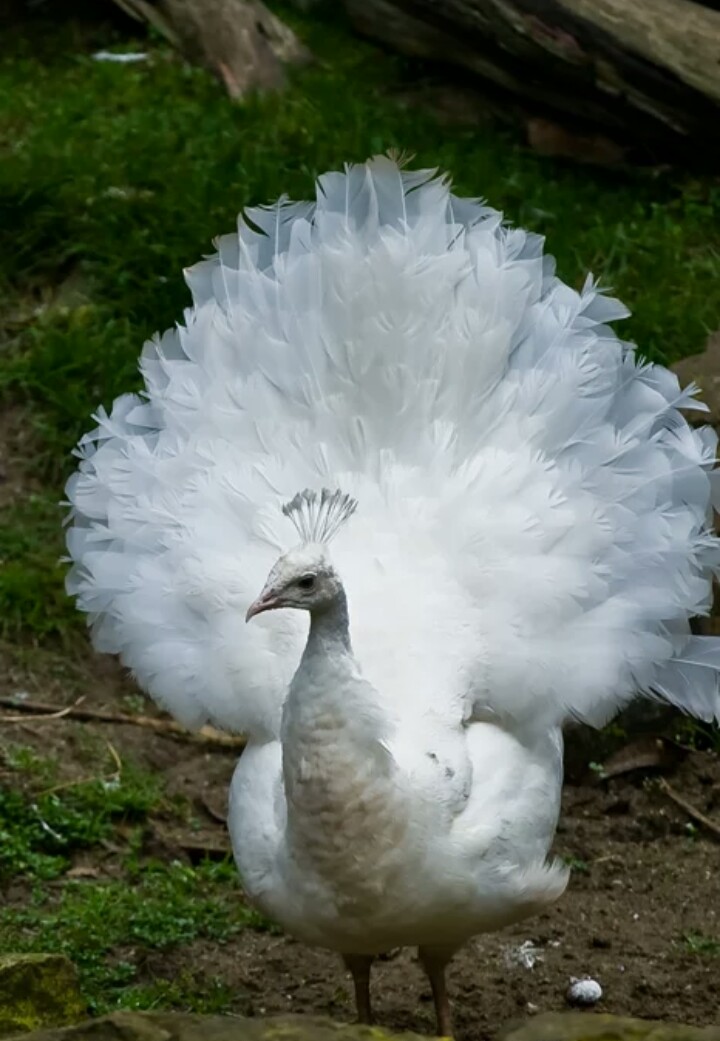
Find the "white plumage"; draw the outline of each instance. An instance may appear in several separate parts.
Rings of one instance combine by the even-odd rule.
[[[628,313],[588,280],[579,294],[557,279],[539,237],[505,226],[498,212],[454,195],[432,171],[404,172],[388,157],[320,177],[316,202],[253,209],[235,234],[217,240],[218,253],[185,273],[194,298],[183,325],[148,343],[141,358],[146,394],[122,396],[80,445],[81,464],[66,488],[72,507],[69,590],[89,615],[96,648],[118,654],[156,700],[183,722],[245,731],[251,739],[233,781],[230,822],[239,866],[251,897],[297,936],[351,955],[373,955],[392,945],[418,944],[444,1007],[437,966],[467,937],[530,914],[563,892],[566,872],[545,862],[559,812],[563,723],[572,717],[600,726],[639,692],[659,697],[703,719],[720,719],[720,640],[691,636],[688,618],[709,609],[712,573],[720,568],[720,541],[711,533],[716,437],[712,429],[692,429],[678,409],[703,408],[667,369],[643,363],[606,323]],[[326,486],[351,494],[360,504],[326,551],[302,566],[329,568],[347,592],[353,653],[334,632],[301,658],[308,633],[307,614],[275,610],[245,626],[245,615],[293,533],[281,506],[303,489]],[[362,1005],[363,970],[351,960]]]

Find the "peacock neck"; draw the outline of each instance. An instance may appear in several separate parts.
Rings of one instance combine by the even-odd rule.
[[[325,608],[312,612],[307,642],[299,666],[291,683],[285,705],[284,720],[301,745],[310,740],[310,731],[328,726],[344,734],[343,740],[365,744],[384,736],[386,727],[385,713],[376,690],[365,680],[354,656],[351,642],[348,606],[345,594],[342,590]]]
[[[291,861],[301,865],[303,875],[321,879],[338,901],[361,917],[369,913],[377,901],[377,889],[372,885],[373,867],[386,848],[394,848],[404,825],[403,808],[393,794],[397,791],[391,780],[396,765],[388,751],[391,724],[377,692],[363,676],[352,654],[347,601],[343,592],[325,610],[313,611],[306,648],[283,707],[282,742],[282,769],[287,808],[286,844]]]
[[[348,605],[345,593],[342,589],[328,606],[312,611],[309,633],[306,648],[306,655],[335,655],[339,653],[345,655],[352,655],[352,647],[350,638]]]

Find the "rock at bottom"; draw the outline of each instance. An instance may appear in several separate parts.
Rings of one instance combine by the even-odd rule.
[[[303,1016],[283,1016],[260,1018],[209,1016],[175,1013],[117,1012],[106,1016],[61,1029],[44,1029],[20,1036],[16,1041],[391,1041],[429,1041],[414,1034],[393,1034],[381,1028],[342,1024],[328,1019]],[[720,1027],[701,1028],[662,1022],[626,1018],[594,1013],[550,1013],[512,1024],[498,1032],[498,1041],[720,1041]]]
[[[392,1041],[429,1041],[414,1034],[393,1034],[380,1028],[339,1023],[326,1018],[292,1015],[262,1018],[249,1018],[232,1016],[144,1012],[116,1012],[105,1016],[60,1029],[44,1029],[21,1035],[13,1041]]]
[[[75,968],[69,959],[61,955],[49,954],[0,954],[0,1037],[50,1026],[60,1026],[79,1020],[87,1014],[87,1007],[80,994]]]
[[[596,1012],[567,1012],[563,1013],[546,1013],[523,1021],[512,1023],[499,1033],[497,1041],[720,1041],[720,1026],[698,1027],[669,1022],[622,1017]]]

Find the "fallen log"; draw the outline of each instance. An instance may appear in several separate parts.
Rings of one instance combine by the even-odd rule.
[[[116,4],[133,17],[151,24],[160,33],[192,63],[205,67],[219,78],[232,98],[241,98],[249,91],[259,89],[279,89],[285,84],[285,65],[307,62],[310,55],[293,31],[280,20],[259,0],[140,0],[115,0]]]
[[[521,100],[532,113],[555,117],[586,132],[589,126],[605,132],[611,139],[625,141],[651,152],[671,152],[686,160],[691,149],[697,159],[714,164],[720,159],[720,144],[716,131],[720,117],[720,13],[717,2],[700,3],[688,0],[528,0],[344,0],[351,20],[359,31],[407,54],[447,64],[499,89],[508,99]]]

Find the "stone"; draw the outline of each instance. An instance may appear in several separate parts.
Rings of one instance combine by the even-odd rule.
[[[210,1016],[176,1013],[117,1012],[103,1017],[60,1029],[46,1029],[18,1036],[14,1041],[393,1041],[429,1041],[411,1033],[393,1034],[381,1028],[344,1024],[327,1019],[304,1016],[284,1016],[257,1018]],[[497,1034],[497,1041],[720,1041],[720,1027],[699,1028],[670,1023],[626,1018],[594,1013],[566,1013],[542,1014],[508,1026]]]
[[[603,994],[601,985],[596,980],[589,978],[578,979],[572,977],[566,993],[566,1000],[569,1005],[580,1007],[589,1007],[598,1003],[602,998]]]
[[[345,1024],[328,1019],[305,1016],[283,1016],[262,1018],[174,1013],[115,1012],[105,1016],[62,1029],[45,1029],[22,1035],[13,1041],[393,1041],[429,1041],[414,1034],[393,1034],[380,1028]]]
[[[594,1012],[561,1012],[547,1013],[509,1025],[498,1034],[497,1041],[720,1041],[720,1026],[698,1027],[662,1021],[629,1018]]]
[[[62,1026],[76,1021],[87,1015],[87,1007],[81,996],[74,966],[65,956],[53,954],[0,954],[0,1037],[11,1035],[48,1026]]]

